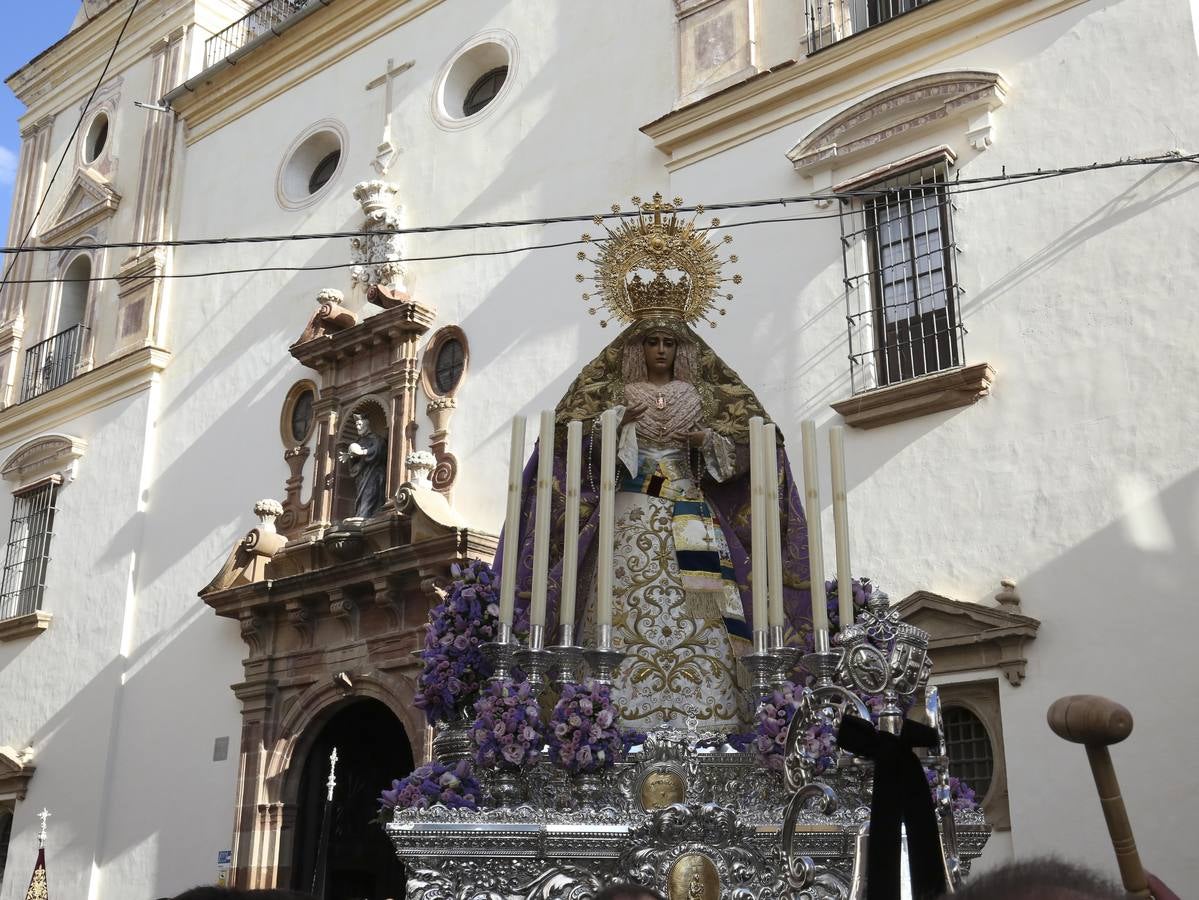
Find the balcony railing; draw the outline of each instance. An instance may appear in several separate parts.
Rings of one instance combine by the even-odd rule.
[[[812,53],[868,28],[881,24],[921,6],[926,5],[934,0],[806,0],[806,12],[808,39],[808,52]]]
[[[289,18],[310,3],[318,0],[267,0],[252,10],[245,16],[206,40],[205,45],[205,68],[213,65]]]
[[[65,384],[73,378],[81,358],[88,329],[82,325],[75,325],[31,347],[26,351],[25,366],[22,381],[21,402],[31,399]]]

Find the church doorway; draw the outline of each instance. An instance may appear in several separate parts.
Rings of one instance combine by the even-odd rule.
[[[312,891],[325,801],[330,754],[335,746],[338,753],[335,794],[327,855],[325,900],[391,900],[405,895],[405,872],[381,826],[372,821],[377,813],[376,797],[395,779],[409,774],[414,766],[412,748],[401,722],[383,703],[372,699],[357,699],[337,710],[320,728],[303,761],[297,797],[297,817],[292,863],[292,888],[304,891]]]

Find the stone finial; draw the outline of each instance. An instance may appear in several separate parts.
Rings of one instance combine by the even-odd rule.
[[[331,288],[324,288],[319,291],[316,298],[318,305],[332,304],[340,306],[343,302],[344,296],[341,291]]]
[[[410,473],[409,481],[414,486],[429,490],[434,489],[431,475],[437,464],[436,458],[431,452],[424,450],[412,451],[405,459]]]
[[[1009,579],[1001,579],[1001,588],[995,595],[995,599],[1001,607],[1013,612],[1019,612],[1021,599],[1017,589],[1016,581]]]
[[[257,502],[254,506],[253,511],[260,521],[260,527],[263,531],[276,532],[275,520],[283,514],[283,505],[274,499],[264,499]]]

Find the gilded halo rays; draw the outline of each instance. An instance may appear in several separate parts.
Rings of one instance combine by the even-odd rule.
[[[676,213],[684,201],[678,197],[666,204],[657,192],[650,203],[633,196],[637,215],[623,215],[614,229],[607,226],[604,216],[596,215],[593,221],[607,231],[607,237],[595,241],[597,250],[593,259],[581,250],[576,257],[595,266],[593,275],[576,274],[576,282],[595,281],[595,292],[584,292],[583,300],[597,303],[588,310],[593,316],[603,308],[623,325],[652,318],[680,319],[690,325],[706,320],[714,328],[713,312],[722,316],[728,311],[720,303],[734,299],[724,285],[741,283],[742,276],[721,277],[722,265],[739,261],[735,254],[723,261],[719,256],[720,244],[730,244],[733,237],[726,235],[717,243],[709,233],[720,226],[720,219],[712,218],[708,227],[696,223],[705,210],[700,205],[689,220]],[[621,215],[621,207],[613,204],[612,213]],[[594,241],[589,234],[581,235],[585,243]],[[609,319],[603,318],[600,325],[606,327]]]

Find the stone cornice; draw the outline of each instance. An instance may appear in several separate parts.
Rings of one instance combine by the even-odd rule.
[[[145,390],[162,372],[170,358],[168,351],[155,347],[141,348],[79,376],[63,385],[25,402],[0,410],[0,445],[11,445],[55,429],[78,417]]]
[[[81,103],[95,85],[128,14],[128,2],[117,2],[75,29],[6,78],[7,84],[28,109],[21,119],[22,125]],[[168,2],[143,3],[131,22],[109,69],[110,77],[125,70],[143,57],[154,44],[165,36],[192,23],[194,0],[168,0]]]
[[[669,159],[667,169],[673,171],[853,99],[863,97],[896,82],[932,68],[951,58],[1077,5],[1086,0],[938,0],[801,59],[782,63],[745,81],[668,114],[640,128]]]
[[[325,334],[292,346],[289,351],[303,365],[321,371],[338,359],[357,354],[383,342],[395,342],[409,335],[423,335],[434,323],[436,315],[432,309],[417,302],[409,300],[339,331]]]
[[[988,395],[996,375],[995,371],[988,363],[982,362],[914,378],[883,387],[864,391],[849,398],[831,404],[832,408],[843,416],[847,425],[862,428],[873,428],[933,413],[969,405]]]
[[[171,105],[187,124],[186,141],[191,144],[227,125],[443,2],[439,0],[354,0],[352,11],[347,0],[327,0],[332,9],[319,10],[255,50],[238,59],[236,65],[213,66],[170,93]]]
[[[22,760],[20,755],[9,746],[0,746],[0,800],[21,800],[25,798],[27,786],[35,771],[35,766]]]
[[[917,591],[896,605],[896,610],[902,619],[930,633],[929,647],[937,674],[999,669],[1013,686],[1019,686],[1025,678],[1027,661],[1025,644],[1034,639],[1041,623],[1037,619],[1006,609],[953,600],[927,591]]]

